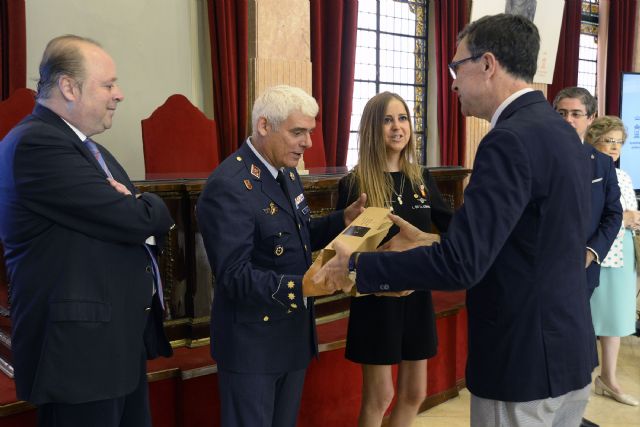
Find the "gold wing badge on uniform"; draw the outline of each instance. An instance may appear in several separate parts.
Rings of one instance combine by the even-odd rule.
[[[272,200],[269,204],[269,206],[263,209],[263,211],[265,214],[272,215],[272,216],[277,214],[278,212],[278,208]]]

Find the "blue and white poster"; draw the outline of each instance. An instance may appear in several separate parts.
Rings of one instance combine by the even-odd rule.
[[[621,110],[621,118],[625,125],[627,135],[627,139],[621,150],[620,164],[620,168],[629,174],[632,180],[635,190],[640,189],[640,73],[624,73],[622,79]]]

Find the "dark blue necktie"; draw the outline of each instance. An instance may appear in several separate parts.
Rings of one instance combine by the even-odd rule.
[[[289,198],[288,191],[286,181],[283,172],[280,170],[278,170],[276,180],[279,184],[283,192],[287,198],[288,200]]]
[[[153,268],[153,273],[156,287],[162,308],[164,309],[164,304],[163,291],[159,268],[155,257],[148,244],[143,244],[151,260]],[[97,146],[96,143],[89,138],[86,138],[83,142],[96,159],[108,177],[113,179],[112,175],[106,164],[106,163]]]

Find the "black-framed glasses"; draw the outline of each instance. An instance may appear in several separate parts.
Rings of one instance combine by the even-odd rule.
[[[613,145],[615,144],[619,145],[623,145],[625,141],[623,140],[625,139],[604,138],[601,138],[598,142],[598,143],[603,144]]]
[[[485,52],[483,52],[483,53],[465,58],[448,64],[448,68],[451,76],[454,80],[457,78],[457,70],[460,65],[468,61],[474,61],[478,59],[483,56]]]

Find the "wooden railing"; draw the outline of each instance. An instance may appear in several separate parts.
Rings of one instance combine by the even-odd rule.
[[[212,286],[214,279],[208,264],[204,247],[195,218],[194,211],[197,199],[205,182],[205,177],[184,179],[164,179],[158,175],[152,180],[139,181],[135,184],[141,191],[156,193],[164,199],[176,223],[176,227],[169,233],[165,248],[159,259],[159,263],[163,280],[166,311],[165,316],[165,329],[174,347],[184,346],[193,347],[209,344],[209,311],[213,295]],[[337,183],[346,172],[346,168],[326,168],[322,170],[312,170],[310,174],[302,177],[308,202],[313,216],[324,215],[334,209],[337,201]],[[10,341],[10,284],[4,271],[4,262],[0,262],[0,369],[12,375]],[[456,167],[442,167],[430,169],[444,197],[454,209],[462,205],[463,181],[471,172],[467,169]],[[349,299],[340,294],[316,299],[316,320],[320,323],[347,314]]]

